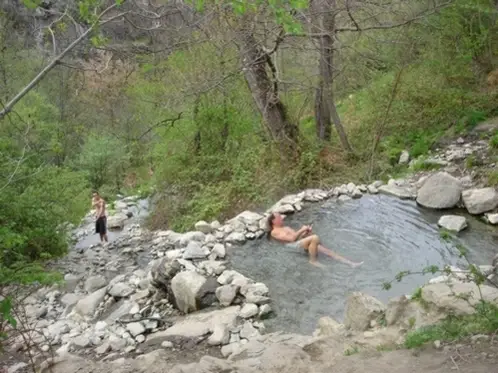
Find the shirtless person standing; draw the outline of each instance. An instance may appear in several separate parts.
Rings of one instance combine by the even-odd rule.
[[[290,247],[294,248],[303,249],[309,253],[310,263],[316,266],[322,266],[317,261],[317,254],[320,252],[343,263],[350,265],[352,267],[357,267],[364,263],[363,262],[357,263],[353,262],[326,248],[320,243],[320,238],[315,234],[311,234],[313,229],[309,226],[303,226],[297,231],[296,231],[289,227],[284,226],[283,222],[284,218],[280,213],[272,213],[268,219],[268,224],[270,228],[270,236],[279,241],[284,242]]]
[[[100,239],[102,243],[104,242],[108,242],[107,234],[107,230],[106,207],[105,200],[100,196],[98,192],[94,192],[92,199],[92,206],[96,211],[96,233],[100,234]]]

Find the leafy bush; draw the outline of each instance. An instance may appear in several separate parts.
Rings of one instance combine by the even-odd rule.
[[[438,340],[441,341],[449,341],[458,340],[468,336],[476,334],[491,333],[495,332],[498,328],[498,307],[494,304],[482,302],[476,307],[477,311],[474,315],[460,316],[448,316],[445,320],[438,324],[420,328],[414,331],[408,332],[404,344],[406,348],[414,348],[419,347],[426,343]]]
[[[0,263],[9,266],[17,262],[44,259],[61,255],[65,252],[67,245],[66,232],[60,229],[60,225],[66,222],[77,223],[88,207],[89,190],[85,181],[84,175],[55,167],[48,167],[35,174],[29,174],[32,170],[25,170],[25,177],[30,177],[29,182],[19,182],[8,185],[0,196],[0,245],[3,249],[0,255]]]

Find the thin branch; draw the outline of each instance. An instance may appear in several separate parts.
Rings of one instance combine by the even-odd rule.
[[[349,1],[351,0],[346,0],[346,10],[348,14],[349,17],[357,29],[360,30],[360,27],[356,20],[353,16],[350,9],[349,5]]]
[[[171,118],[163,120],[157,123],[149,128],[139,136],[136,140],[137,141],[141,140],[144,137],[154,129],[159,127],[167,123],[170,123],[170,126],[173,126],[176,121],[180,120],[183,113],[181,111],[176,118]]]
[[[347,32],[345,31],[354,32],[372,30],[391,29],[401,27],[422,19],[428,16],[433,14],[437,11],[450,5],[454,2],[451,0],[450,1],[440,4],[435,7],[431,10],[420,14],[412,18],[403,21],[399,23],[382,24],[366,27],[362,29],[359,28],[358,24],[356,24],[356,27],[339,27],[335,29],[335,32]]]
[[[49,63],[38,75],[9,102],[5,106],[0,112],[0,119],[3,119],[4,116],[11,111],[14,106],[50,72],[70,51],[84,39],[99,25],[103,25],[116,19],[124,16],[127,12],[122,13],[105,20],[101,20],[107,13],[116,8],[119,4],[115,3],[104,10],[87,30],[76,39],[64,50]]]

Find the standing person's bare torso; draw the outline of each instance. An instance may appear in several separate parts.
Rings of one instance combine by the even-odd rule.
[[[105,213],[106,207],[105,201],[102,199],[100,199],[97,203],[96,205],[98,216],[97,216],[98,218],[103,217],[105,217]]]

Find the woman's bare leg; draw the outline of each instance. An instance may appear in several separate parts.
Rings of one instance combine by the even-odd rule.
[[[338,254],[331,250],[324,247],[323,245],[319,244],[318,247],[318,251],[340,262],[345,263],[351,266],[352,267],[357,267],[363,264],[363,262],[356,263],[351,261],[348,259]]]

